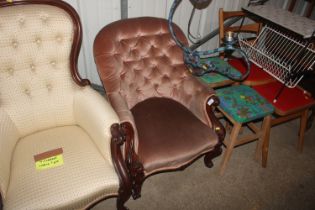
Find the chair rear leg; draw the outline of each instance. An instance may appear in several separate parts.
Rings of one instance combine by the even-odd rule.
[[[299,137],[298,145],[297,146],[299,151],[302,152],[303,150],[304,140],[304,136],[306,128],[308,115],[308,109],[307,109],[305,110],[304,110],[301,116],[300,124]]]
[[[312,127],[315,117],[314,119],[315,115],[315,107],[314,105],[311,109],[311,113],[307,121],[306,131],[307,130],[308,130]]]

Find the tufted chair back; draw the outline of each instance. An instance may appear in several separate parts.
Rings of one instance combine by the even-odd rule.
[[[72,17],[63,10],[55,6],[51,5],[35,4],[37,5],[23,5],[11,7],[9,6],[1,8],[0,19],[0,108],[6,112],[14,123],[20,133],[21,137],[31,133],[51,127],[70,124],[74,123],[73,110],[73,94],[76,88],[70,73],[70,55],[73,41],[78,41],[74,36],[75,30]]]
[[[169,32],[167,21],[164,19],[149,17],[129,19],[127,21],[118,21],[106,26],[98,35],[95,40],[94,53],[95,58],[100,74],[101,79],[108,95],[120,93],[125,100],[130,109],[139,102],[151,97],[164,97],[171,98],[190,108],[193,99],[193,95],[200,93],[200,89],[196,89],[191,83],[191,76],[184,64],[182,51],[173,40]],[[187,41],[182,31],[175,25],[175,32],[183,43],[187,44]]]
[[[172,38],[168,28],[168,22],[164,19],[153,17],[141,17],[117,21],[105,26],[97,35],[94,42],[94,56],[98,71],[110,103],[118,114],[121,121],[127,121],[134,125],[135,133],[135,150],[138,151],[138,137],[136,128],[133,117],[130,111],[135,105],[149,98],[159,97],[162,98],[170,98],[178,102],[194,113],[202,122],[212,128],[214,123],[209,119],[205,105],[209,99],[214,93],[213,89],[205,86],[199,82],[189,72],[183,61],[183,54]],[[174,30],[180,40],[187,45],[187,40],[184,34],[179,27],[175,25]]]

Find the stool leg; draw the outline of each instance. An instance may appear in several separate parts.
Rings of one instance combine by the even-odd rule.
[[[262,153],[263,145],[266,135],[270,135],[265,132],[268,130],[266,130],[268,126],[270,126],[271,117],[267,116],[265,117],[264,118],[261,126],[261,130],[258,132],[260,132],[259,137],[256,148],[255,157],[256,160],[260,161],[262,157]]]
[[[226,151],[225,149],[223,160],[221,161],[220,174],[221,175],[223,175],[224,172],[227,164],[231,156],[232,152],[233,149],[235,144],[240,130],[242,126],[242,124],[240,123],[235,123],[232,130],[229,138],[230,138],[229,144],[227,146]]]
[[[225,126],[226,132],[229,132],[230,134],[231,129],[231,125],[229,121],[227,120],[226,119]]]
[[[304,138],[304,134],[306,129],[308,114],[308,109],[307,109],[303,111],[300,119],[300,126],[299,135],[299,139],[298,143],[297,148],[299,151],[300,152],[304,151],[303,150]]]
[[[262,167],[264,167],[264,169],[267,165],[267,162],[269,147],[270,132],[271,126],[271,115],[269,115],[264,118],[262,126],[261,133],[259,140],[257,144],[256,151],[256,159],[260,159],[261,156],[262,158]]]

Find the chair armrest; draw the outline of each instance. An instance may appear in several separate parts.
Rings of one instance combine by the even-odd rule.
[[[9,184],[10,176],[11,159],[13,151],[15,147],[15,145],[18,140],[20,136],[20,135],[14,123],[6,112],[2,109],[0,109],[0,192],[2,199],[4,199],[6,195],[7,188]]]
[[[129,188],[131,183],[132,193],[134,199],[140,197],[141,185],[135,184],[141,182],[144,178],[144,169],[142,163],[137,155],[138,149],[138,136],[133,116],[126,103],[123,97],[118,93],[107,94],[111,104],[114,108],[116,112],[117,112],[122,123],[119,125],[117,124],[112,126],[112,137],[119,136],[123,136],[125,143],[124,147],[125,149],[124,159],[127,166],[127,170],[132,183],[125,182],[125,189]],[[116,145],[114,148],[112,144],[112,150],[114,154],[118,150]],[[112,142],[117,142],[114,137]],[[120,170],[124,170],[122,166],[120,166]],[[117,159],[122,159],[118,157]],[[115,144],[119,144],[119,142]]]
[[[189,102],[188,108],[203,122],[212,128],[218,136],[222,142],[225,136],[225,131],[224,127],[216,117],[214,114],[214,108],[219,105],[220,102],[218,97],[215,96],[215,94],[214,90],[206,85],[203,84],[191,75],[188,75],[187,82],[189,82],[191,87],[192,86],[193,86],[194,92],[192,97],[190,101]],[[184,89],[181,91],[185,91]]]
[[[106,159],[112,164],[112,158],[110,148],[110,143],[111,137],[110,126],[115,123],[118,123],[119,121],[118,117],[115,112],[107,101],[98,93],[90,87],[87,86],[77,91],[74,97],[74,115],[76,123],[86,131],[90,136],[93,140],[96,145],[103,156]]]
[[[115,93],[111,93],[107,94],[110,103],[116,112],[119,117],[120,122],[127,122],[131,124],[134,134],[134,138],[133,140],[135,152],[138,152],[138,135],[137,130],[135,124],[134,118],[124,98],[117,92]]]
[[[214,112],[214,109],[219,105],[220,101],[218,97],[214,95],[212,95],[209,99],[207,103],[207,108],[206,106],[207,111],[207,115],[208,115],[213,125],[213,129],[218,136],[220,141],[220,144],[222,144],[224,140],[226,133],[226,131],[224,127],[217,117],[216,116]]]
[[[189,73],[187,71],[187,78],[184,83],[182,88],[180,89],[182,97],[183,98],[188,97],[187,98],[189,98],[180,102],[184,105],[191,111],[203,122],[211,127],[213,127],[211,120],[208,115],[206,107],[209,100],[211,96],[215,95],[215,93],[213,89],[203,84],[199,81],[193,76]],[[188,96],[192,95],[190,99]]]
[[[74,103],[74,108],[75,118],[79,126],[86,130],[92,138],[94,142],[98,147],[104,157],[113,165],[118,176],[120,181],[119,198],[125,200],[129,199],[131,192],[131,181],[128,168],[125,160],[123,156],[124,146],[123,146],[126,139],[124,136],[121,137],[114,132],[113,131],[113,126],[118,125],[119,119],[115,111],[105,99],[99,94],[94,90],[88,86],[82,90],[77,92],[75,96]]]
[[[121,174],[120,179],[121,183],[123,183],[123,189],[121,188],[122,191],[129,196],[132,194],[133,198],[136,199],[140,197],[141,186],[136,184],[140,182],[144,179],[144,170],[143,166],[135,152],[134,147],[133,140],[135,135],[132,126],[129,122],[124,122],[120,124],[114,124],[111,126],[112,138],[112,142],[111,146],[112,152],[117,160],[117,164],[115,164],[115,169]],[[125,143],[125,151],[127,151],[125,155],[125,162],[123,159],[120,152],[119,154],[120,148],[123,143]]]
[[[191,102],[189,106],[189,109],[203,122],[211,127],[213,127],[213,124],[207,113],[207,109],[206,109],[208,101],[209,101],[212,96],[214,96],[214,92],[212,88],[206,87],[202,85],[202,87],[198,88],[197,89],[191,100]],[[196,81],[197,84],[195,85],[199,86],[198,81]]]
[[[118,116],[121,122],[127,122],[134,123],[134,119],[132,114],[124,98],[117,92],[113,93],[108,93],[107,96],[108,98],[110,103],[114,109]]]

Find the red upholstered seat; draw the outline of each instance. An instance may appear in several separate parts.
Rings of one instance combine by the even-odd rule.
[[[302,110],[315,104],[315,100],[311,97],[309,95],[305,94],[303,90],[298,87],[292,88],[285,87],[279,96],[276,102],[274,104],[273,102],[278,92],[281,88],[283,84],[277,81],[275,82],[269,83],[264,85],[254,86],[253,88],[261,95],[274,105],[276,113],[283,116],[286,115]]]
[[[250,86],[266,84],[271,82],[275,81],[275,79],[262,69],[253,63],[252,64],[250,73],[246,80],[242,83]],[[245,73],[246,69],[246,66],[243,60],[241,59],[230,59],[229,62],[230,66],[231,65],[242,73]]]

